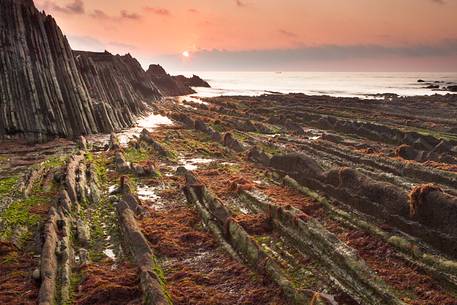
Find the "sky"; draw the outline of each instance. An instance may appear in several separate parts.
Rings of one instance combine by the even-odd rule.
[[[249,70],[258,71],[457,71],[457,0],[128,0],[35,0],[36,7],[54,16],[68,39],[73,49],[97,51],[107,50],[113,53],[130,53],[139,60],[145,68],[151,63],[160,63],[167,69],[173,71]]]

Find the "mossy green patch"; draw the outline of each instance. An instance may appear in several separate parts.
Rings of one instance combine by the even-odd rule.
[[[105,198],[100,201],[98,205],[92,207],[86,210],[82,218],[86,220],[90,225],[90,233],[91,237],[89,249],[89,257],[91,261],[97,262],[106,258],[106,256],[103,252],[109,245],[115,243],[120,244],[120,233],[117,224],[117,219],[114,207],[110,201],[106,198]]]
[[[103,154],[95,155],[91,153],[86,154],[86,158],[93,167],[95,173],[99,182],[103,185],[107,185],[108,181],[107,169],[109,162],[108,158],[104,155]]]
[[[186,154],[193,153],[193,156],[198,157],[220,157],[224,151],[220,145],[212,141],[210,137],[207,134],[195,131],[187,130],[182,130],[178,131],[172,130],[167,133],[166,138],[161,143],[166,149],[173,153],[176,158],[168,158],[172,161],[177,161],[180,151],[181,152]]]
[[[31,213],[31,209],[41,203],[45,203],[48,201],[48,197],[34,195],[28,198],[15,201],[0,214],[1,226],[2,230],[0,233],[0,239],[10,240],[14,236],[18,234],[17,238],[22,241],[28,240],[31,236],[35,229],[43,219],[43,217],[37,214]]]
[[[19,179],[19,177],[15,176],[11,177],[5,178],[0,179],[0,196],[4,196],[13,192],[15,188],[18,183]]]
[[[173,305],[171,294],[169,292],[166,287],[166,283],[165,274],[162,268],[160,263],[158,262],[156,258],[154,258],[153,261],[152,267],[152,271],[155,275],[157,280],[158,280],[162,290],[169,305]]]
[[[237,131],[233,131],[232,134],[234,138],[242,142],[246,141],[248,138],[249,137],[245,134]]]
[[[291,244],[282,238],[278,239],[268,236],[256,236],[254,237],[258,244],[262,246],[263,251],[267,254],[282,267],[285,274],[295,288],[302,289],[315,289],[318,284],[318,280],[315,274],[315,272],[321,268],[316,262],[311,260],[304,264],[300,263],[298,259],[301,255]]]
[[[241,173],[241,165],[236,163],[228,163],[214,162],[210,162],[206,167],[206,169],[219,169],[224,171],[228,174],[237,174]]]
[[[407,128],[402,128],[400,129],[407,132],[410,131],[414,131],[422,135],[427,136],[432,136],[438,139],[441,139],[451,141],[457,141],[457,137],[456,135],[438,131],[415,127],[405,127]]]
[[[64,166],[67,159],[67,156],[56,156],[52,157],[43,162],[42,167],[46,169],[53,168],[63,167]]]
[[[137,148],[130,147],[124,151],[124,155],[127,161],[129,162],[136,163],[140,163],[146,161],[151,158],[150,157],[150,153],[147,149],[143,148],[135,149]]]
[[[62,305],[70,305],[74,303],[75,295],[75,294],[80,283],[82,282],[83,276],[81,273],[77,272],[73,272],[71,273],[70,282],[69,295],[68,299],[63,302]]]
[[[270,155],[278,155],[282,153],[283,153],[280,148],[276,146],[271,144],[267,144],[262,142],[259,142],[258,144],[264,152]]]

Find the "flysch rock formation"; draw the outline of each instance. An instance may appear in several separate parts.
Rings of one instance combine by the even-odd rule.
[[[40,12],[35,8],[32,0],[1,0],[0,5],[0,119],[0,136],[7,134],[13,135],[20,134],[29,139],[43,139],[57,136],[70,137],[80,134],[94,133],[98,131],[97,124],[94,118],[92,105],[86,88],[76,66],[70,46],[53,18]]]
[[[100,122],[99,130],[106,133],[131,125],[135,122],[135,117],[142,114],[147,110],[149,102],[159,99],[161,95],[152,82],[148,80],[139,62],[129,54],[124,56],[114,55],[108,52],[99,53],[95,52],[74,51],[75,58],[77,66],[91,97],[95,112],[96,121]]]
[[[195,93],[195,91],[188,86],[183,83],[178,81],[172,76],[167,73],[164,68],[159,65],[155,64],[151,64],[146,72],[147,75],[150,80],[155,83],[162,95],[167,96],[175,96],[186,95]]]
[[[22,138],[32,142],[42,142],[58,137],[74,138],[80,135],[115,131],[132,125],[137,117],[146,113],[149,109],[149,105],[163,96],[172,95],[183,95],[195,93],[189,86],[168,75],[164,70],[157,74],[149,69],[146,73],[137,60],[130,55],[121,56],[104,53],[73,51],[53,17],[37,10],[32,0],[0,0],[0,139],[9,138]],[[183,79],[188,84],[195,83],[195,78]]]

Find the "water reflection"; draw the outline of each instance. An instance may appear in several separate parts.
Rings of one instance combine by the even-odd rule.
[[[130,140],[131,140],[135,137],[138,137],[143,129],[151,131],[160,126],[173,125],[173,121],[171,121],[168,117],[156,114],[152,114],[139,120],[135,126],[115,134],[118,136],[121,145],[126,146]],[[98,134],[96,135],[91,135],[87,137],[88,140],[96,145],[105,145],[109,143],[110,134]]]

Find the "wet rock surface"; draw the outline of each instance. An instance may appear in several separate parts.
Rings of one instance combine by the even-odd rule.
[[[244,165],[234,173],[214,164],[196,172],[200,179],[191,179],[196,201],[202,201],[201,183],[215,191],[223,199],[230,212],[225,211],[210,200],[204,205],[219,222],[223,232],[228,224],[224,221],[231,213],[252,235],[261,234],[272,235],[272,229],[264,226],[265,218],[254,216],[242,217],[250,208],[249,204],[237,198],[236,193],[250,192],[254,190],[275,198],[274,204],[283,204],[286,210],[296,206],[298,221],[305,221],[309,225],[316,220],[340,240],[354,249],[372,269],[377,270],[387,290],[393,297],[389,302],[403,302],[413,304],[432,302],[451,304],[455,302],[453,289],[441,288],[435,290],[420,284],[427,277],[436,283],[441,282],[439,274],[449,272],[446,281],[453,282],[450,269],[446,267],[453,264],[455,236],[454,225],[448,221],[453,214],[455,195],[455,175],[452,169],[452,158],[442,158],[431,162],[433,153],[453,156],[456,141],[448,131],[447,107],[452,100],[437,96],[432,102],[442,105],[434,112],[443,114],[430,116],[431,124],[423,117],[422,128],[428,127],[428,134],[415,132],[409,121],[400,121],[401,109],[390,115],[386,112],[383,121],[364,110],[365,123],[347,123],[347,118],[338,113],[345,110],[337,102],[362,106],[362,101],[339,99],[330,105],[323,98],[319,99],[332,114],[316,124],[322,110],[310,111],[308,97],[301,95],[252,98],[216,98],[204,100],[208,104],[197,112],[190,108],[172,106],[173,118],[185,128],[204,134],[211,139],[216,129],[230,136],[223,141],[213,141],[221,144],[240,157],[262,167],[256,171]],[[293,177],[293,187],[302,190],[302,195],[291,195],[268,183],[259,171],[276,172],[287,182]],[[269,130],[279,130],[280,134],[272,136],[233,122],[254,119],[242,110],[248,105],[261,114],[255,118],[260,123],[269,125]],[[428,160],[405,161],[406,155],[398,157],[397,144],[407,145],[428,153]],[[418,196],[412,195],[417,181],[437,182],[436,191],[422,193]],[[364,290],[360,296],[355,291],[350,295],[363,303],[372,303],[363,296],[368,290]],[[346,219],[361,230],[358,234],[349,230],[341,219]],[[412,262],[434,267],[412,271],[408,265]],[[390,277],[396,274],[410,284],[401,287]],[[285,127],[292,118],[305,133],[296,133],[296,128]],[[416,198],[417,214],[411,215],[411,197]],[[404,288],[416,296],[398,294],[395,290]],[[398,134],[397,140],[384,136],[373,134]],[[399,100],[394,103],[414,103],[412,99]],[[427,255],[432,255],[434,263],[425,263]],[[307,120],[303,120],[301,107],[307,109],[306,116]],[[370,244],[385,250],[370,251]],[[359,216],[342,216],[356,210]],[[422,295],[421,288],[430,291],[428,296]],[[288,220],[286,226],[290,229],[295,221]],[[316,254],[315,258],[323,263],[323,256]],[[386,269],[380,268],[389,262],[393,265]],[[402,232],[411,234],[420,240],[410,238]],[[430,254],[437,250],[444,256]],[[421,105],[423,98],[417,98],[416,103]],[[287,212],[277,212],[280,218]],[[365,216],[373,225],[364,222]],[[244,163],[238,159],[236,167]],[[240,150],[238,144],[243,145],[246,149]],[[278,111],[284,113],[279,120]],[[235,242],[234,247],[241,246]],[[174,149],[180,150],[180,145]]]
[[[414,161],[398,155],[398,142],[371,137],[371,128],[356,134],[332,127],[339,120],[348,120],[333,113],[326,124],[298,120],[306,103],[292,95],[270,104],[261,98],[257,106],[255,98],[218,98],[206,100],[206,107],[189,107],[177,100],[159,104],[157,110],[173,119],[175,124],[140,131],[127,142],[119,140],[119,134],[111,133],[103,150],[96,147],[87,139],[86,151],[69,150],[64,162],[54,174],[55,203],[40,208],[42,218],[36,219],[42,226],[24,228],[46,237],[36,240],[26,233],[18,251],[26,258],[40,252],[40,262],[30,259],[26,273],[34,292],[29,298],[38,298],[41,286],[41,300],[54,294],[56,304],[101,304],[101,300],[110,300],[113,304],[138,303],[209,304],[455,304],[457,299],[455,244],[455,172],[424,160]],[[33,172],[19,171],[25,177],[4,184],[12,207],[18,199],[13,190],[20,181],[30,198],[45,188],[49,169],[40,165]],[[444,154],[454,151],[454,141],[437,125],[434,133],[425,137],[412,149]],[[271,110],[263,112],[262,107],[282,109],[281,103],[288,103],[293,99],[295,110],[286,112],[295,119],[296,128],[291,128],[285,113],[274,118]],[[245,113],[243,102],[258,108],[258,116]],[[383,132],[387,127],[377,121],[375,125],[377,132]],[[25,155],[48,147],[39,146],[24,151]],[[7,283],[25,290],[11,276]],[[21,240],[12,234],[5,237],[5,242]],[[402,133],[414,137],[406,127],[402,127]],[[75,240],[67,239],[69,230],[74,232]],[[23,226],[6,222],[5,228]],[[10,214],[0,212],[1,220]],[[38,265],[40,273],[33,277]]]

